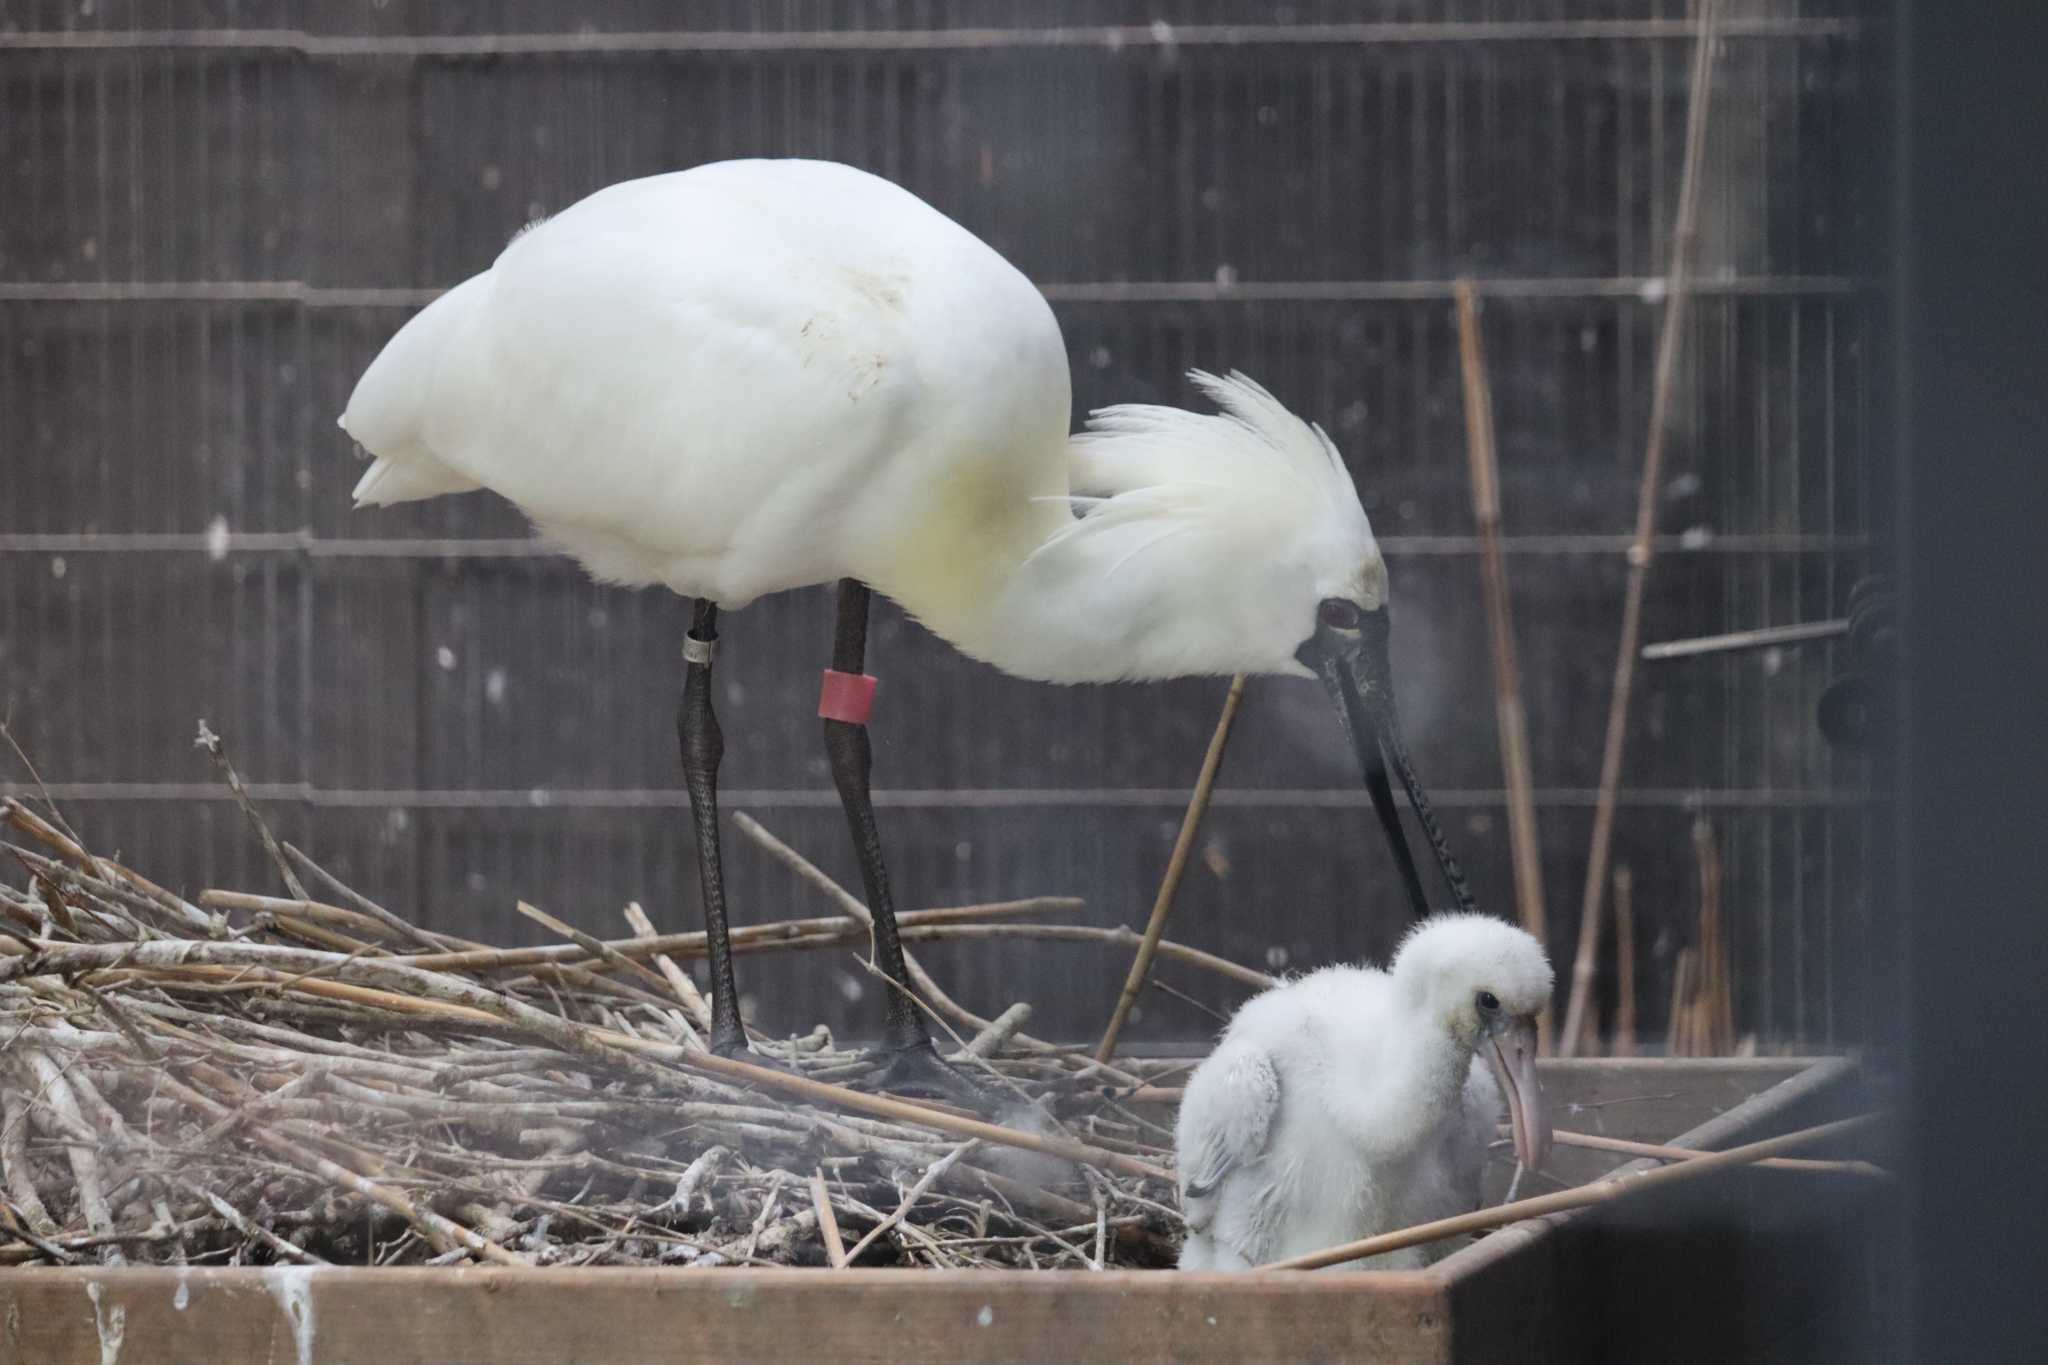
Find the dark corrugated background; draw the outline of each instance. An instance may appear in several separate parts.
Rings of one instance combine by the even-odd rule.
[[[1480,276],[1502,451],[1504,516],[1530,717],[1555,957],[1572,948],[1619,612],[1688,90],[1685,4],[1447,0],[1374,7],[1374,28],[1336,4],[158,4],[72,3],[0,11],[0,704],[95,841],[173,886],[269,888],[274,877],[188,740],[202,714],[225,735],[279,828],[361,889],[440,928],[510,942],[528,937],[515,897],[608,933],[631,898],[666,926],[698,924],[672,730],[681,601],[602,588],[526,545],[520,519],[485,495],[357,515],[346,495],[359,470],[332,422],[357,374],[426,293],[484,267],[519,225],[610,181],[739,154],[831,156],[895,177],[996,245],[1051,293],[1071,346],[1077,405],[1186,398],[1182,369],[1241,367],[1329,428],[1351,461],[1396,581],[1396,660],[1411,745],[1483,901],[1512,900],[1448,281]],[[1885,492],[1865,427],[1872,386],[1858,165],[1875,139],[1873,71],[1851,4],[1734,4],[1716,75],[1695,305],[1645,624],[1652,640],[1836,615],[1867,562]],[[1823,746],[1811,724],[1832,646],[1643,667],[1615,852],[1634,871],[1645,1025],[1661,1036],[1674,954],[1690,940],[1697,896],[1690,824],[1711,820],[1726,865],[1741,1027],[1797,1047],[1866,1037],[1861,771]],[[1063,690],[1015,682],[961,659],[885,607],[874,640],[884,834],[904,906],[1074,891],[1097,923],[1142,921],[1224,687],[1220,682]],[[1333,718],[1313,684],[1256,680],[1172,935],[1258,965],[1384,952],[1402,925],[1401,900]],[[721,667],[727,798],[857,885],[812,714],[830,603],[813,591],[764,602],[728,621]],[[1112,953],[1049,944],[923,953],[965,1002],[988,1011],[1028,997],[1052,1037],[1099,1028],[1125,964]],[[870,1026],[847,961],[749,957],[742,980],[769,1025]],[[742,923],[827,908],[734,835],[730,892]],[[1137,1035],[1198,1035],[1206,1016],[1154,995]],[[580,33],[674,33],[687,23],[698,46],[578,39]],[[1171,983],[1221,1007],[1234,990],[1168,967]],[[497,34],[554,35],[491,54]]]

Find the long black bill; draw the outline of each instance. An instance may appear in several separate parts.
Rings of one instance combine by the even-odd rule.
[[[1402,783],[1453,898],[1461,911],[1474,909],[1474,901],[1401,740],[1388,659],[1389,614],[1382,608],[1360,613],[1358,629],[1346,630],[1318,622],[1316,634],[1302,645],[1296,656],[1323,680],[1337,706],[1360,763],[1371,799],[1418,919],[1430,911],[1391,790],[1388,773],[1389,764]]]

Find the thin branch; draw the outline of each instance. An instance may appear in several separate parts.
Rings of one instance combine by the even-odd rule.
[[[1547,947],[1546,913],[1526,718],[1505,557],[1502,546],[1500,486],[1492,394],[1486,368],[1477,297],[1471,280],[1460,280],[1457,290],[1457,319],[1467,432],[1467,451],[1475,522],[1481,541],[1481,581],[1489,634],[1489,648],[1518,914],[1523,928]],[[1539,1019],[1539,1049],[1548,1051],[1552,1012],[1546,1007]]]
[[[1571,1057],[1581,1040],[1594,971],[1620,778],[1627,738],[1627,717],[1640,641],[1647,574],[1653,557],[1664,459],[1690,291],[1705,143],[1711,97],[1718,0],[1699,0],[1679,201],[1673,228],[1665,308],[1655,365],[1649,426],[1639,482],[1638,512],[1629,566],[1582,901],[1578,941],[1565,1020],[1558,1046],[1559,1055]]]
[[[1107,1063],[1113,1055],[1118,1038],[1142,990],[1159,945],[1196,838],[1211,801],[1214,786],[1246,685],[1246,677],[1239,673],[1231,681],[1154,902],[1143,937],[1109,1021],[1094,1054],[1097,1061]]]
[[[1877,1121],[1878,1115],[1866,1114],[1806,1129],[1666,1166],[1612,1176],[1597,1182],[1406,1228],[1262,1265],[1260,1270],[1315,1269],[1347,1263],[1472,1232],[1506,1226],[1526,1219],[1601,1204],[1670,1185],[1701,1179],[1728,1168],[1751,1164],[1775,1155],[1861,1130]]]

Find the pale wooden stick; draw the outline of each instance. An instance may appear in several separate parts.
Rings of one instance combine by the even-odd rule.
[[[74,1177],[78,1207],[92,1233],[110,1238],[114,1231],[114,1214],[108,1203],[98,1157],[98,1134],[85,1122],[76,1098],[62,1068],[40,1050],[32,1048],[25,1051],[25,1063],[40,1086],[43,1103],[64,1121],[63,1126],[75,1135],[63,1145]],[[102,1254],[108,1264],[122,1265],[126,1257],[117,1243],[109,1242]],[[81,1131],[95,1140],[81,1142],[76,1135]]]
[[[1703,817],[1694,820],[1692,834],[1699,865],[1700,889],[1699,926],[1700,986],[1698,997],[1703,1024],[1702,1051],[1708,1055],[1725,1055],[1734,1049],[1732,994],[1723,901],[1722,866],[1712,825]]]
[[[691,1042],[701,1042],[696,1030],[710,1031],[711,1023],[710,1006],[688,974],[683,972],[671,956],[657,952],[653,959],[680,1002],[688,1018],[686,1022]],[[655,938],[654,926],[638,902],[631,902],[624,908],[623,915],[636,935],[645,938]]]
[[[1632,870],[1625,864],[1616,867],[1613,874],[1617,973],[1617,1000],[1612,1052],[1616,1056],[1632,1056],[1636,1054],[1637,1004],[1632,893],[1633,885]]]
[[[664,977],[637,961],[606,947],[602,941],[572,926],[523,900],[515,901],[515,908],[521,915],[576,943],[594,956],[626,970],[659,992],[672,988]]]
[[[1096,1061],[1108,1063],[1129,1014],[1142,991],[1184,873],[1196,837],[1211,800],[1213,788],[1246,684],[1246,677],[1240,673],[1232,679],[1205,755],[1142,939],[1110,1019],[1094,1054]]]
[[[233,797],[254,828],[261,844],[294,897],[302,901],[311,899],[305,888],[248,792],[244,783],[231,761],[220,736],[212,731],[202,717],[198,722],[195,745],[206,752],[221,771]]]
[[[1691,1161],[1712,1154],[1705,1151],[1619,1139],[1602,1135],[1556,1130],[1552,1135],[1556,1144],[1668,1160]],[[1886,1168],[1862,1161],[1846,1160],[1822,1160],[1774,1157],[1755,1162],[1758,1167],[1821,1173],[1851,1174],[1883,1179],[1895,1178]]]
[[[478,947],[482,945],[448,935],[432,933],[420,928],[345,884],[305,853],[286,841],[282,846],[289,857],[317,880],[330,887],[364,914],[395,932],[428,947],[445,948]]]
[[[252,1123],[246,1129],[247,1136],[294,1166],[311,1169],[332,1182],[386,1208],[414,1224],[437,1250],[448,1250],[458,1246],[495,1263],[522,1267],[529,1263],[471,1229],[462,1226],[429,1208],[415,1205],[407,1196],[313,1151],[303,1149],[261,1125]],[[225,1107],[166,1073],[160,1073],[155,1083],[176,1098],[218,1119],[231,1112]]]
[[[419,970],[400,957],[345,959],[343,955],[280,945],[159,940],[141,943],[79,944],[36,940],[34,956],[0,958],[0,982],[16,979],[32,965],[38,974],[80,974],[119,965],[172,974],[263,970],[286,974],[324,968],[362,982],[304,979],[293,989],[314,994],[353,991],[373,998],[362,1003],[402,1002],[415,1012],[463,1021],[520,1026],[569,1052],[611,1065],[658,1086],[674,1089],[681,1077],[646,1060],[649,1056],[692,1070],[868,1114],[1140,1176],[1172,1180],[1171,1170],[1066,1138],[1024,1132],[888,1096],[869,1094],[730,1058],[582,1024],[456,976]]]
[[[1879,1115],[1864,1114],[1664,1166],[1612,1176],[1590,1184],[1429,1222],[1266,1264],[1260,1270],[1315,1269],[1341,1264],[1472,1232],[1504,1226],[1528,1219],[1614,1201],[1656,1188],[1696,1180],[1728,1168],[1750,1164],[1792,1150],[1860,1130],[1875,1122]]]
[[[46,1237],[57,1235],[59,1229],[43,1202],[35,1185],[27,1154],[27,1132],[29,1113],[25,1094],[22,1110],[16,1114],[8,1102],[4,1065],[0,1063],[0,1171],[8,1195],[33,1233]]]
[[[845,1254],[846,1264],[851,1265],[865,1249],[891,1228],[900,1224],[920,1198],[928,1191],[932,1184],[956,1163],[958,1159],[976,1145],[972,1140],[955,1146],[928,1168],[906,1194],[896,1209],[856,1242]]]
[[[281,1257],[308,1265],[327,1265],[327,1261],[249,1220],[218,1194],[192,1181],[178,1178],[178,1183],[198,1194],[226,1221],[245,1236],[264,1244]]]
[[[1012,1035],[1028,1021],[1033,1011],[1029,1002],[1016,1002],[1006,1009],[964,1046],[963,1053],[972,1057],[986,1058],[999,1051]]]
[[[1627,730],[1626,723],[1638,652],[1647,574],[1654,551],[1666,439],[1676,387],[1676,371],[1688,301],[1708,111],[1711,104],[1712,62],[1717,14],[1716,0],[1699,1],[1679,202],[1673,229],[1665,308],[1654,371],[1651,412],[1639,485],[1639,498],[1605,736],[1574,964],[1566,1015],[1558,1046],[1560,1056],[1572,1056],[1580,1040],[1593,976]]]
[[[1501,542],[1499,480],[1492,397],[1486,369],[1476,296],[1471,280],[1459,279],[1455,287],[1473,510],[1481,542],[1482,589],[1488,623],[1498,736],[1506,793],[1515,890],[1521,926],[1541,943],[1547,944],[1546,915],[1526,719],[1505,558]],[[1547,1006],[1539,1018],[1539,1051],[1548,1052],[1552,1013]]]
[[[770,854],[835,901],[846,916],[865,928],[872,925],[872,914],[862,902],[815,865],[744,812],[735,812],[732,818],[736,828]],[[910,990],[913,1001],[921,994],[932,1010],[977,1033],[992,1022],[967,1010],[936,984],[915,956],[905,951],[905,969],[911,980],[906,983],[891,983],[892,988]],[[1014,1034],[1014,1041],[1021,1047],[1040,1052],[1058,1052],[1057,1046],[1020,1031]],[[1121,1080],[1134,1081],[1138,1078],[1120,1075]],[[904,917],[899,916],[899,929]]]
[[[1690,1026],[1697,958],[1693,948],[1680,949],[1674,964],[1671,1002],[1667,1028],[1667,1056],[1692,1056],[1693,1031]]]
[[[818,1219],[821,1238],[830,1266],[835,1269],[846,1269],[849,1263],[849,1257],[843,1242],[822,1169],[817,1169],[810,1179],[811,1197]]]
[[[483,971],[551,964],[567,966],[592,962],[592,955],[578,944],[558,944],[516,948],[473,947],[457,951],[408,955],[407,963],[432,970]],[[845,915],[788,920],[732,928],[731,945],[735,952],[759,951],[773,942],[801,940],[807,936],[832,935],[832,942],[866,942],[866,927],[848,923]],[[927,909],[899,913],[899,927],[965,922],[1073,912],[1086,904],[1077,898],[1042,897],[983,905]],[[708,937],[702,930],[601,941],[609,951],[638,960],[664,953],[691,959],[708,957]]]

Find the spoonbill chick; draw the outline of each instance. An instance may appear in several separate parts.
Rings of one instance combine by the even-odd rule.
[[[1388,658],[1388,572],[1345,465],[1327,437],[1245,376],[1193,376],[1220,416],[1143,405],[1108,408],[1075,436],[1064,339],[1042,294],[994,250],[907,191],[849,166],[801,160],[723,162],[614,185],[519,233],[490,265],[406,322],[357,382],[340,424],[374,459],[354,491],[358,506],[379,506],[480,489],[497,491],[601,581],[665,587],[696,600],[683,651],[679,732],[710,942],[714,1050],[744,1051],[728,934],[716,801],[722,748],[711,684],[721,616],[778,590],[837,583],[837,623],[819,705],[828,756],[874,915],[877,966],[893,981],[907,980],[870,792],[869,718],[876,680],[864,672],[870,591],[883,593],[960,651],[1019,677],[1066,684],[1257,672],[1321,678],[1337,704],[1416,916],[1427,909],[1387,776],[1397,773],[1454,897],[1470,898],[1399,738]],[[933,1052],[921,1013],[902,991],[889,991],[884,1083],[959,1089]]]
[[[1536,1018],[1550,1000],[1554,974],[1542,948],[1529,933],[1486,915],[1451,913],[1426,919],[1407,935],[1388,970],[1333,965],[1275,987],[1244,1004],[1186,1086],[1176,1132],[1177,1164],[1188,1234],[1178,1263],[1185,1270],[1239,1270],[1472,1210],[1479,1204],[1485,1157],[1506,1103],[1516,1157],[1530,1171],[1541,1167],[1552,1136],[1535,1070]],[[1353,1264],[1366,1269],[1416,1268],[1446,1253],[1448,1243],[1399,1250]]]

